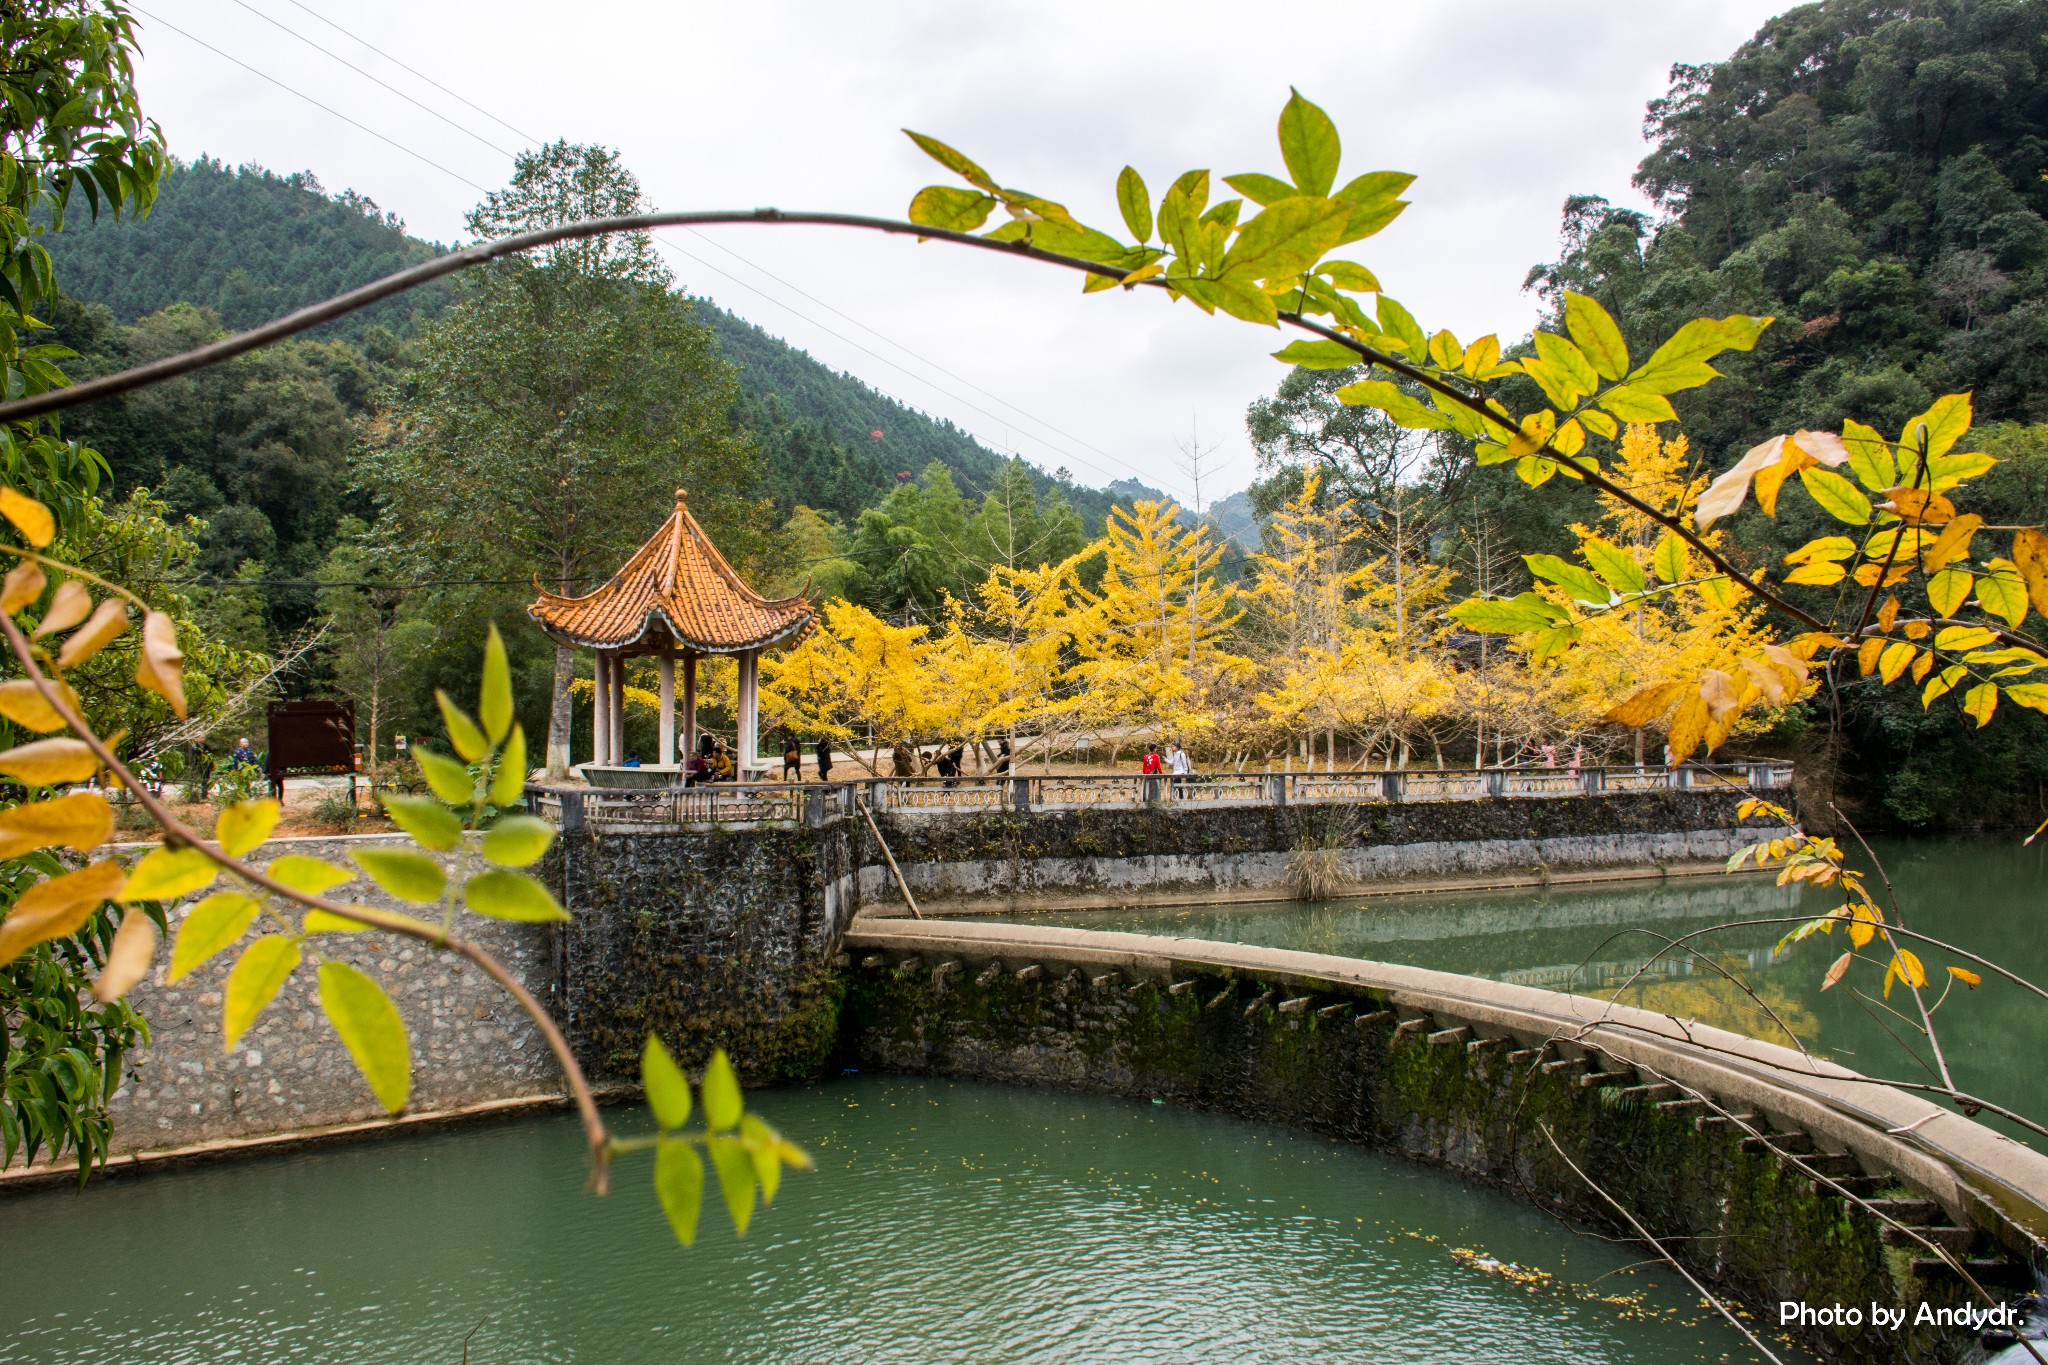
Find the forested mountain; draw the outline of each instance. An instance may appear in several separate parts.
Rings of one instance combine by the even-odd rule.
[[[231,330],[245,329],[431,258],[446,248],[408,236],[403,221],[352,190],[330,196],[310,171],[281,176],[257,166],[230,167],[203,156],[192,163],[177,163],[165,178],[149,218],[140,222],[71,214],[61,234],[46,238],[67,294],[104,305],[124,324],[179,302],[209,309]],[[361,341],[377,326],[405,334],[446,305],[451,287],[438,281],[328,324],[316,335]]]

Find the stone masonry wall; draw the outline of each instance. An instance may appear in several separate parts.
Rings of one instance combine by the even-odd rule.
[[[151,976],[130,997],[151,1026],[152,1042],[127,1059],[126,1078],[110,1103],[116,1152],[158,1149],[378,1118],[381,1110],[318,1005],[316,970],[303,964],[230,1055],[221,1049],[222,991],[236,954],[225,951],[174,986],[167,986],[168,943]],[[553,1093],[558,1075],[544,1043],[515,1003],[469,964],[410,941],[368,932],[319,938],[322,953],[353,964],[378,979],[396,1002],[407,1026],[414,1057],[413,1111],[449,1110],[484,1101]],[[461,933],[489,950],[546,1002],[553,978],[553,927],[503,923],[465,915]],[[388,836],[277,840],[267,849],[321,857],[345,865],[351,848],[403,841]],[[331,893],[339,899],[394,907],[364,879]],[[173,933],[184,909],[171,911]]]
[[[1303,839],[1336,841],[1343,877],[1356,882],[1423,876],[1629,865],[1644,867],[1725,858],[1742,844],[1764,837],[1759,823],[1745,829],[1735,816],[1741,792],[1650,792],[1581,797],[1312,806],[1196,806],[939,816],[892,812],[883,815],[885,835],[915,895],[938,898],[1072,894],[1145,894],[1160,890],[1281,886],[1286,881],[1289,853]],[[879,905],[898,894],[878,854],[862,861],[859,892],[863,905]]]

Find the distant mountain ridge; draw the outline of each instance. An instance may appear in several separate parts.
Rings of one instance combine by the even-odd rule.
[[[173,165],[150,216],[138,223],[70,217],[63,233],[46,236],[64,292],[81,301],[104,305],[124,324],[183,301],[212,310],[230,329],[243,330],[443,253],[449,247],[408,235],[403,220],[355,192],[328,193],[311,172],[282,175],[254,165],[234,167],[206,156]],[[800,501],[849,519],[934,461],[944,464],[970,497],[988,488],[1005,458],[949,422],[933,418],[810,356],[705,298],[696,303],[740,374],[744,397],[734,419],[753,430],[770,459],[769,494],[785,508]],[[363,344],[379,328],[404,339],[448,305],[454,290],[442,280],[328,324],[313,335]],[[1100,526],[1115,496],[1036,470],[1041,493],[1057,486],[1088,525]],[[1132,480],[1139,496],[1161,496]]]

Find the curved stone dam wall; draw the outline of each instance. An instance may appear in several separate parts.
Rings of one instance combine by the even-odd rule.
[[[1863,1327],[1788,1326],[1804,1345],[1833,1360],[1898,1362],[1963,1359],[1976,1333],[1918,1317],[1983,1301],[1968,1279],[2003,1297],[2035,1286],[2048,1233],[2048,1158],[1952,1112],[1785,1048],[1631,1008],[1511,984],[1359,960],[1194,940],[1017,925],[867,919],[846,936],[842,1049],[849,1064],[1151,1097],[1311,1128],[1458,1171],[1626,1237],[1647,1229],[1704,1280],[1744,1300],[1761,1328],[1775,1330],[1780,1302],[1857,1307]],[[1896,1331],[1869,1326],[1873,1307],[1904,1314]]]

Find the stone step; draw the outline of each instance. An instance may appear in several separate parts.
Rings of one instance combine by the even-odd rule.
[[[1928,1226],[1909,1228],[1886,1226],[1880,1229],[1880,1240],[1884,1245],[1924,1248],[1923,1243],[1931,1243],[1961,1258],[1978,1244],[1979,1234],[1976,1229],[1951,1226]]]
[[[1931,1226],[1947,1214],[1938,1202],[1926,1199],[1904,1198],[1900,1199],[1876,1199],[1865,1201],[1872,1214],[1888,1217],[1897,1223],[1912,1226]]]
[[[1964,1270],[1980,1285],[1987,1287],[2016,1288],[2031,1287],[2034,1278],[2028,1267],[2020,1261],[2003,1258],[1974,1257],[1959,1259]],[[1937,1281],[1960,1282],[1947,1263],[1937,1258],[1923,1257],[1913,1259],[1909,1265],[1914,1276]]]
[[[1810,1135],[1800,1132],[1770,1133],[1765,1136],[1744,1136],[1739,1145],[1741,1150],[1747,1153],[1759,1153],[1771,1150],[1781,1154],[1805,1155],[1814,1151],[1815,1145]]]
[[[1592,1073],[1579,1077],[1577,1083],[1582,1088],[1601,1088],[1627,1086],[1636,1079],[1631,1071]]]
[[[1473,1036],[1473,1031],[1470,1026],[1460,1025],[1429,1033],[1426,1040],[1433,1046],[1444,1046],[1469,1042]]]
[[[1759,1115],[1753,1114],[1727,1115],[1710,1114],[1695,1118],[1695,1130],[1703,1133],[1733,1130],[1739,1133],[1745,1133],[1745,1128],[1758,1126],[1762,1121]]]

